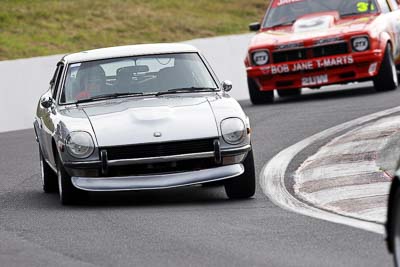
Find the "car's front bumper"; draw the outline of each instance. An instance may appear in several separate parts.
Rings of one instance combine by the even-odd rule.
[[[72,182],[75,187],[87,191],[117,191],[140,190],[162,189],[178,187],[199,184],[210,182],[223,180],[235,177],[240,175],[244,172],[244,168],[242,164],[236,164],[232,165],[224,166],[214,168],[188,172],[152,175],[131,176],[125,177],[105,177],[101,178],[95,177],[72,177]]]
[[[379,49],[371,51],[356,53],[332,56],[299,61],[275,64],[271,64],[257,67],[253,66],[247,68],[247,76],[255,80],[258,84],[261,91],[270,91],[276,89],[291,89],[307,87],[312,88],[320,88],[318,87],[334,84],[342,84],[357,81],[371,80],[378,74],[384,53]]]
[[[74,186],[83,190],[92,191],[114,191],[137,190],[156,189],[176,187],[217,181],[227,179],[241,175],[244,171],[242,163],[251,149],[251,145],[247,145],[228,149],[220,149],[218,144],[213,152],[197,153],[157,157],[115,160],[111,161],[107,160],[107,156],[100,161],[78,162],[64,162],[64,166],[72,178]],[[157,171],[153,166],[159,164],[176,165],[167,170]],[[201,163],[193,168],[188,161]],[[136,169],[137,166],[146,166],[144,171],[141,169]],[[209,162],[203,166],[202,162]],[[180,167],[175,167],[178,162]]]

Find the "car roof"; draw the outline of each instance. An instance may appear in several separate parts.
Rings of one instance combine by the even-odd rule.
[[[159,54],[178,53],[199,52],[194,46],[186,44],[178,43],[161,43],[157,44],[145,44],[113,47],[96,49],[65,55],[62,60],[66,63],[74,63],[90,61],[106,59],[126,57],[133,56],[150,55]]]

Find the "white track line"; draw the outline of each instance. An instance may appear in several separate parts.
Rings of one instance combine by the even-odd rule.
[[[381,234],[384,234],[384,227],[380,224],[372,223],[354,219],[328,212],[319,209],[308,205],[300,201],[290,194],[286,188],[284,180],[286,171],[290,163],[299,152],[316,142],[321,141],[325,139],[348,129],[365,123],[400,111],[400,107],[396,107],[391,109],[386,110],[362,117],[339,125],[328,129],[305,139],[283,150],[279,153],[266,164],[263,169],[260,176],[260,183],[263,191],[269,198],[273,202],[279,206],[288,210],[316,218],[336,223],[354,227]]]
[[[303,194],[302,197],[306,197],[309,202],[313,203],[317,203],[317,206],[323,206],[339,201],[354,198],[355,195],[358,198],[364,198],[377,196],[388,195],[390,187],[390,182],[377,182],[375,183],[360,185],[345,186],[338,188],[334,188],[322,190],[311,193]]]

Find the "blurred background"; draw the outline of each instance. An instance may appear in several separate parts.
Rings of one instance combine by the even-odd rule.
[[[130,0],[74,0],[70,1],[28,0],[0,0],[0,60],[23,58],[66,53],[102,47],[143,43],[160,42],[174,42],[206,37],[243,33],[248,31],[247,25],[251,21],[261,19],[270,1],[263,0],[220,0],[216,1],[210,0],[193,1],[189,0],[152,0],[148,1]]]

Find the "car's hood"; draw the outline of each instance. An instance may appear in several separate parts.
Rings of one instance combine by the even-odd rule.
[[[316,13],[304,16],[298,19],[293,25],[284,27],[279,27],[258,33],[252,40],[252,46],[265,45],[277,45],[283,43],[293,43],[309,39],[316,39],[328,36],[340,36],[341,34],[362,31],[366,29],[376,18],[376,15],[368,15],[356,18],[340,18],[337,12],[324,12],[322,13]]]
[[[180,140],[208,138],[218,136],[218,132],[216,120],[209,102],[206,96],[180,95],[175,96],[168,96],[145,98],[133,98],[121,100],[113,100],[106,103],[95,103],[87,105],[81,107],[87,115],[91,123],[96,136],[99,147],[156,142],[160,142]]]

